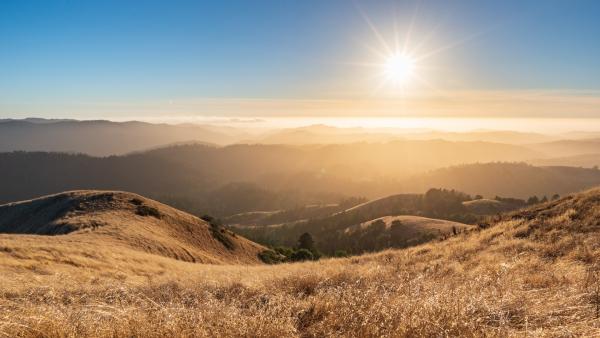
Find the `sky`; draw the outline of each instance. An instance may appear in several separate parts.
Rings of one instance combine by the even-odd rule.
[[[340,0],[176,1],[2,0],[0,4],[0,118],[39,117],[129,119],[175,119],[219,117],[385,117],[600,118],[600,2],[580,0],[500,1],[455,0],[451,1],[350,1]],[[390,57],[398,52],[409,55],[414,62],[410,79],[405,79],[401,87],[390,84],[385,72]]]

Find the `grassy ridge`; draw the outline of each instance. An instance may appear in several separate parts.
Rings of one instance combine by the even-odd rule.
[[[599,331],[600,277],[598,262],[600,257],[600,190],[593,190],[505,216],[487,229],[470,231],[446,240],[412,248],[350,258],[271,266],[207,266],[164,259],[162,274],[148,274],[145,280],[125,274],[119,277],[86,275],[85,269],[66,269],[59,275],[15,270],[11,279],[24,281],[3,287],[0,296],[0,333],[9,336],[148,336],[373,336],[522,336],[528,334],[540,336],[593,335]],[[0,249],[0,262],[15,254]],[[148,266],[140,263],[137,269],[144,270]]]

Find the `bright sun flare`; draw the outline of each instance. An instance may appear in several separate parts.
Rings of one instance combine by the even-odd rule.
[[[396,86],[404,85],[409,81],[413,74],[415,66],[415,61],[409,56],[405,54],[399,53],[395,53],[387,58],[384,64],[384,72],[387,79],[389,81]]]

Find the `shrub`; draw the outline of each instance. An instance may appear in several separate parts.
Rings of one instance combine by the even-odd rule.
[[[335,257],[347,257],[350,255],[344,250],[336,250],[334,254]]]
[[[214,227],[218,227],[222,225],[222,224],[221,220],[212,216],[208,215],[204,215],[200,217],[200,218],[208,223],[212,226]]]
[[[281,263],[285,261],[286,257],[277,252],[276,252],[272,250],[264,250],[258,254],[258,256],[264,263],[269,264],[276,264]]]
[[[292,248],[280,246],[274,249],[278,254],[282,255],[288,259],[290,259],[294,251]]]
[[[313,253],[310,251],[306,249],[300,249],[296,251],[291,255],[291,260],[295,262],[302,261],[313,260],[314,258]]]
[[[130,200],[130,204],[131,203],[134,205],[139,206],[143,204],[143,201],[141,199],[137,198],[134,198]]]
[[[222,222],[218,219],[209,215],[204,215],[200,217],[200,218],[209,224],[209,228],[213,237],[224,245],[227,249],[231,250],[235,250],[235,243],[228,237],[230,236],[235,237],[235,234],[227,230],[221,226]]]
[[[136,209],[136,214],[140,216],[151,216],[156,218],[159,219],[161,218],[161,214],[157,208],[152,207],[145,205],[138,205]]]
[[[232,250],[236,249],[235,248],[235,244],[228,236],[228,234],[226,230],[220,227],[211,225],[210,230],[213,237],[224,245],[227,249]]]

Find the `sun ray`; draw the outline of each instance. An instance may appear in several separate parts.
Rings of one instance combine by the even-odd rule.
[[[381,34],[377,28],[373,23],[366,13],[362,10],[358,4],[356,4],[357,9],[369,27],[372,32],[375,36],[377,40],[388,53],[390,53],[393,51],[385,39]]]
[[[418,1],[415,6],[414,12],[411,18],[411,21],[408,28],[407,32],[406,32],[404,44],[402,48],[402,52],[405,53],[408,51],[408,48],[411,38],[415,23],[419,10],[420,1]]]
[[[472,34],[469,36],[459,40],[450,43],[446,45],[433,50],[421,55],[417,59],[417,61],[420,61],[440,53],[445,51],[451,49],[455,48],[461,45],[479,37],[488,32],[486,31],[476,33]]]

